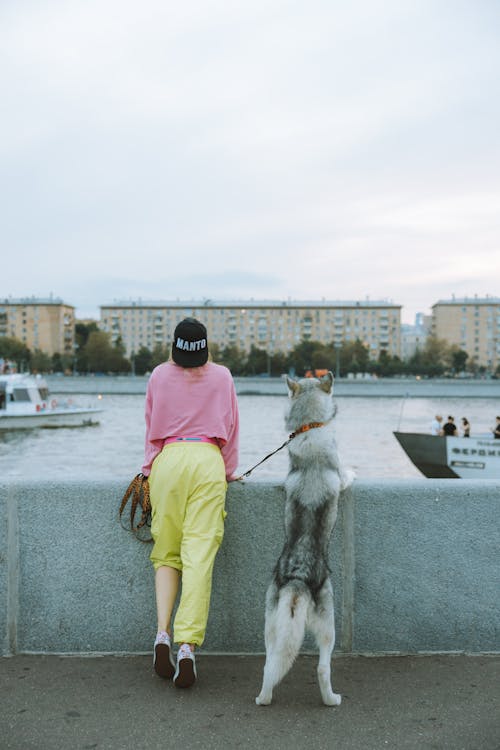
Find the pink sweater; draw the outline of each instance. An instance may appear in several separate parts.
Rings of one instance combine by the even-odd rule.
[[[142,473],[149,477],[153,460],[161,452],[166,437],[183,436],[201,436],[218,439],[226,469],[226,479],[232,479],[238,464],[239,436],[239,415],[235,389],[231,373],[226,367],[209,362],[202,367],[190,368],[182,368],[171,361],[157,366],[151,374],[147,388],[145,411],[146,428],[145,445],[145,457]]]

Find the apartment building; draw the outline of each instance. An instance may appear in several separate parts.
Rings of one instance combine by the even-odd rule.
[[[400,336],[401,306],[385,301],[259,301],[251,300],[223,302],[210,300],[198,301],[178,301],[144,302],[140,301],[118,302],[100,307],[100,327],[111,334],[113,342],[120,336],[129,356],[143,345],[151,350],[158,344],[170,344],[175,327],[179,321],[188,316],[196,317],[206,325],[209,333],[209,341],[221,347],[234,346],[248,353],[253,345],[271,352],[288,352],[303,340],[316,340],[326,344],[360,340],[369,348],[372,357],[377,359],[382,349],[391,355],[400,355]]]
[[[473,363],[490,371],[495,371],[500,363],[500,297],[471,298],[466,297],[447,300],[440,300],[432,306],[432,332],[438,338],[447,340],[451,344],[455,344],[468,353],[470,359]]]
[[[21,341],[32,351],[39,350],[51,355],[56,353],[63,354],[73,354],[74,346],[74,330],[75,324],[74,307],[66,304],[59,298],[37,298],[33,297],[16,299],[10,298],[0,298],[0,336],[13,337]]]

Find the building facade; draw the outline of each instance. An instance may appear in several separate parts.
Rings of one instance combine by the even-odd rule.
[[[32,297],[18,299],[10,298],[0,298],[0,336],[12,337],[21,341],[32,351],[39,350],[51,356],[57,353],[64,355],[72,355],[74,351],[74,336],[75,324],[74,307],[66,304],[59,298],[36,298]]]
[[[500,297],[470,298],[465,297],[439,301],[432,306],[432,332],[437,338],[446,340],[451,344],[455,344],[469,355],[469,360],[477,366],[485,368],[489,371],[494,372],[500,364]]]
[[[271,354],[279,351],[287,353],[303,340],[315,340],[327,344],[338,344],[359,339],[367,346],[373,359],[377,359],[382,349],[390,355],[400,356],[400,338],[401,306],[389,302],[361,301],[248,301],[220,302],[205,299],[204,301],[146,302],[138,301],[118,302],[100,307],[100,329],[110,333],[114,343],[120,336],[129,357],[143,346],[151,350],[158,345],[170,345],[175,327],[180,320],[189,316],[198,318],[207,326],[210,342],[222,347],[235,346],[248,353],[253,345]]]

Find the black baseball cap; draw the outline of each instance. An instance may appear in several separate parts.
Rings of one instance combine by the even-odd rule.
[[[207,331],[205,327],[201,322],[194,318],[188,317],[179,323],[175,329],[172,347],[172,358],[175,363],[183,367],[198,367],[204,365],[208,359],[208,354]]]

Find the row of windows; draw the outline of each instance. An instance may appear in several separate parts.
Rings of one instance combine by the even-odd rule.
[[[250,327],[246,330],[225,327],[221,329],[217,327],[211,328],[211,338],[217,339],[225,335],[234,337],[239,336],[245,336],[251,338],[257,334],[262,341],[270,337],[280,340],[289,338],[295,334],[299,337],[306,332],[299,326],[291,326],[284,330],[280,326],[271,329],[261,328],[254,329]],[[344,338],[348,340],[359,338],[375,341],[383,337],[396,338],[396,331],[391,331],[391,337],[389,330],[385,329],[378,330],[373,326],[370,332],[365,326],[361,329],[357,328],[346,327],[338,332],[327,329],[315,331],[315,335],[322,339],[337,338]],[[113,326],[111,330],[115,338],[122,334],[128,338],[151,336],[154,332],[159,341],[168,338],[164,331],[152,331],[151,326],[140,326],[121,331],[119,326]],[[312,336],[312,332],[309,332],[308,336]]]
[[[239,314],[226,309],[216,311],[210,310],[208,316],[206,310],[187,310],[182,313],[167,311],[160,312],[151,310],[139,309],[117,313],[107,312],[102,321],[107,324],[109,316],[113,320],[132,318],[145,317],[149,319],[154,318],[159,321],[166,319],[174,318],[179,320],[190,315],[210,320],[218,313],[219,317],[226,317],[230,320],[235,320],[244,315],[246,320],[263,319],[282,317],[286,313],[286,317],[306,317],[306,319],[320,321],[322,316],[330,320],[334,318],[340,320],[349,319],[352,313],[345,311],[315,311],[314,314],[310,311],[302,309],[294,310],[272,310],[265,312],[253,311],[249,312],[242,310]],[[371,311],[357,311],[356,315],[365,319],[369,316],[389,320],[395,323],[400,320],[397,314],[373,310]],[[360,321],[357,316],[356,321]]]

